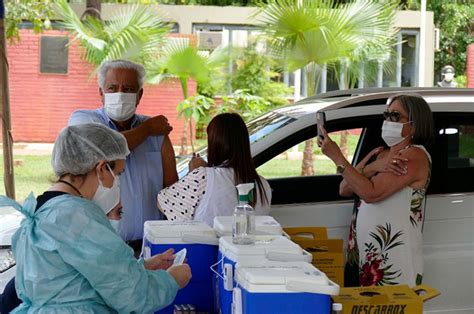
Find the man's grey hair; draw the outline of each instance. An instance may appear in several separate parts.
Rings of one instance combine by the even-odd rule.
[[[112,69],[132,69],[137,73],[137,77],[139,89],[143,88],[144,79],[146,74],[145,68],[140,64],[135,63],[127,60],[113,60],[109,61],[106,61],[101,64],[98,70],[98,81],[99,87],[103,90],[105,90],[105,80],[107,72]]]

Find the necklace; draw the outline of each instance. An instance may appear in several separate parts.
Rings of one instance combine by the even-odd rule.
[[[72,184],[64,180],[61,179],[56,182],[58,182],[63,183],[69,186],[73,189],[78,193],[80,197],[84,197],[83,196],[79,190]]]

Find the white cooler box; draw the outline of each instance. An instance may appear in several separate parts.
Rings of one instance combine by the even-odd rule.
[[[219,240],[219,246],[217,270],[219,276],[218,283],[218,287],[216,291],[217,297],[217,303],[222,314],[231,314],[232,292],[235,282],[234,273],[235,263],[244,263],[247,265],[259,265],[271,261],[280,261],[284,262],[295,261],[311,262],[312,258],[311,254],[305,251],[298,245],[287,238],[280,235],[268,236],[258,235],[254,245],[238,245],[232,243],[232,237],[228,236],[221,237]]]
[[[283,230],[281,226],[273,217],[269,216],[255,216],[255,227],[257,235],[283,235]],[[233,230],[234,216],[215,216],[213,223],[213,227],[219,237],[224,236],[232,236]]]
[[[328,279],[326,275],[309,263],[301,262],[291,262],[287,263],[277,262],[269,262],[258,266],[251,266],[238,263],[236,266],[236,288],[234,288],[233,299],[234,314],[266,313],[279,314],[291,314],[295,313],[302,314],[329,314],[331,311],[331,295],[339,295],[339,286]]]
[[[145,258],[165,251],[171,247],[177,252],[184,248],[188,249],[186,257],[192,272],[192,278],[189,284],[178,292],[177,296],[173,304],[164,309],[159,311],[160,314],[168,313],[172,314],[174,305],[177,304],[193,304],[198,312],[215,312],[215,302],[213,288],[215,285],[215,278],[210,267],[217,262],[218,240],[213,229],[209,227],[206,223],[193,221],[185,222],[159,221],[146,221],[144,224],[144,245],[143,254]]]

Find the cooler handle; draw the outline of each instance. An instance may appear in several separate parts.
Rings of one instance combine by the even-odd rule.
[[[219,244],[218,239],[214,236],[199,235],[191,234],[182,234],[182,241],[186,243],[192,243],[214,245],[218,246],[217,245]]]
[[[218,264],[223,262],[224,258],[224,256],[222,256],[222,258],[214,264],[211,265],[210,268],[211,271],[223,280],[224,280],[224,278],[215,268]]]
[[[421,299],[424,302],[433,298],[439,295],[440,293],[438,290],[432,287],[425,284],[421,284],[414,287],[412,287],[412,289]],[[419,294],[419,292],[426,292],[423,294]]]
[[[293,239],[293,237],[305,239],[309,239],[318,240],[327,239],[327,228],[325,227],[291,227],[287,228],[284,228],[285,232],[291,236]]]
[[[328,279],[328,285],[316,285],[313,283],[301,281],[290,281],[286,282],[286,288],[291,291],[303,292],[314,293],[329,295],[339,295],[340,287],[332,281]]]
[[[306,251],[307,250],[302,250],[303,254],[295,254],[283,252],[273,252],[275,251],[266,252],[265,256],[268,260],[275,261],[287,262],[294,261],[301,261],[310,263],[312,260],[312,254]]]

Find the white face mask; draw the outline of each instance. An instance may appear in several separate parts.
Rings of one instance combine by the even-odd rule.
[[[136,111],[137,97],[137,93],[124,93],[119,92],[115,93],[104,93],[104,108],[107,115],[111,119],[119,122],[128,120],[134,115]]]
[[[115,220],[109,219],[109,221],[116,233],[118,233],[120,220]]]
[[[383,123],[382,130],[382,137],[386,144],[390,147],[391,147],[400,143],[409,136],[403,138],[401,134],[402,133],[403,125],[411,122],[402,123],[389,121],[385,120]]]
[[[112,210],[120,201],[120,182],[119,178],[115,176],[108,164],[106,166],[111,173],[114,179],[112,187],[110,188],[104,187],[97,174],[98,182],[98,187],[92,199],[95,203],[99,205],[104,212],[106,214]]]
[[[451,82],[453,80],[454,76],[454,74],[452,73],[445,73],[444,76],[444,80],[448,82]]]

